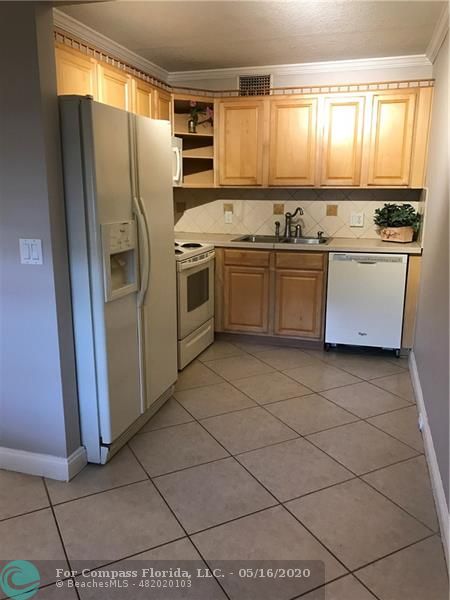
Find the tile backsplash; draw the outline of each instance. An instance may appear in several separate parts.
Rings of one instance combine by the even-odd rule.
[[[300,205],[305,213],[293,222],[302,226],[303,235],[315,236],[318,231],[323,231],[325,236],[352,238],[377,238],[378,234],[373,221],[375,209],[383,206],[385,202],[409,202],[418,210],[422,190],[410,189],[323,189],[202,189],[174,188],[175,212],[175,231],[196,233],[271,234],[275,232],[275,221],[280,221],[283,229],[284,219],[281,213],[292,212]],[[350,212],[364,213],[364,223],[362,227],[350,227]],[[224,211],[232,209],[232,223],[225,223]]]

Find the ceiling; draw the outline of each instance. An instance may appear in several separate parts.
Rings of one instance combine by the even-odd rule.
[[[111,2],[94,2],[69,6],[59,6],[60,10],[168,71],[178,71],[286,64],[336,60],[424,54],[445,3],[434,1],[373,1],[367,0],[305,1],[179,1],[175,0],[149,1],[120,0]]]

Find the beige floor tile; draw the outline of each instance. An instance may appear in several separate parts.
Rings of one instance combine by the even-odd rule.
[[[202,363],[198,361],[194,361],[178,373],[178,380],[175,387],[176,391],[219,383],[223,381],[219,376]]]
[[[40,572],[41,580],[41,586],[56,581],[56,568],[67,568],[67,564],[57,528],[51,510],[47,508],[39,511],[8,519],[0,522],[0,564],[6,560],[28,560],[33,562]]]
[[[377,471],[363,477],[363,479],[391,499],[434,531],[438,531],[438,524],[431,487],[429,474],[424,456],[420,456]]]
[[[247,395],[260,404],[265,404],[294,397],[311,394],[311,390],[281,373],[276,372],[266,374],[253,376],[233,381],[233,385],[241,390]]]
[[[274,349],[278,349],[284,346],[266,343],[250,342],[242,341],[238,341],[234,344],[244,351],[251,354],[257,354],[260,352],[266,352]]]
[[[352,414],[330,402],[318,394],[303,396],[299,398],[294,398],[272,404],[267,404],[266,409],[300,434],[305,435],[320,431],[336,426],[356,421],[359,418]]]
[[[297,434],[263,409],[258,407],[209,418],[201,422],[215,438],[233,454],[243,452],[297,437]]]
[[[147,475],[131,452],[129,448],[125,447],[105,465],[99,465],[89,464],[73,479],[69,482],[62,482],[48,479],[46,482],[52,503],[55,504],[71,500],[120,486],[140,481],[147,479]]]
[[[257,353],[257,358],[274,368],[280,370],[284,370],[288,369],[316,363],[318,360],[300,349],[292,348],[279,348],[277,349],[273,349],[269,351]]]
[[[37,600],[78,600],[74,587],[69,587],[69,583],[64,583],[64,587],[58,587],[54,584],[44,588],[40,589],[36,596]],[[1,593],[0,594],[0,598],[2,598]]]
[[[410,407],[374,417],[367,420],[372,424],[407,444],[420,452],[424,450],[422,436],[418,428],[418,416],[416,406],[408,406]]]
[[[417,452],[388,435],[366,423],[361,421],[307,436],[311,441],[356,474],[363,474],[414,456]]]
[[[233,458],[229,458],[184,470],[179,472],[157,478],[155,483],[173,510],[188,533],[193,533],[271,506],[276,505],[276,500],[242,467]]]
[[[173,398],[170,398],[141,429],[138,433],[142,433],[165,427],[181,424],[193,421],[193,417]]]
[[[47,507],[49,503],[46,491],[41,477],[37,477],[33,476],[0,469],[0,520],[25,513],[42,508]]]
[[[401,367],[406,370],[410,369],[409,368],[409,355],[407,356],[402,356],[398,358],[394,357],[388,358],[386,358],[387,362],[391,362],[390,363]]]
[[[257,406],[252,400],[227,382],[223,382],[209,386],[176,392],[176,399],[193,415],[199,419],[249,407]]]
[[[327,585],[326,585],[324,589],[319,589],[302,596],[301,600],[375,600],[375,597],[358,581],[351,574]]]
[[[360,379],[353,376],[339,369],[324,363],[318,363],[312,365],[286,370],[286,374],[316,392],[360,382]]]
[[[402,373],[385,377],[383,377],[372,380],[373,384],[401,397],[410,402],[415,404],[415,399],[409,372],[402,372]]]
[[[237,568],[245,562],[246,567],[273,568],[281,566],[311,567],[313,573],[310,579],[293,578],[279,579],[245,579],[227,578],[222,581],[226,590],[232,598],[245,598],[263,600],[284,600],[305,592],[323,581],[324,574],[319,565],[309,561],[323,561],[327,581],[345,573],[345,569],[320,545],[308,531],[283,508],[278,506],[217,527],[193,536],[193,541],[210,566],[228,569],[235,562]]]
[[[239,455],[238,460],[268,489],[282,502],[349,479],[353,477],[351,473],[306,440],[302,439],[295,439]]]
[[[428,529],[362,481],[354,479],[287,503],[287,508],[292,511],[307,528],[350,569],[353,570],[384,556],[418,540],[430,533]]]
[[[143,568],[153,568],[157,570],[181,569],[195,575],[190,579],[192,587],[172,587],[169,592],[168,588],[152,589],[137,586],[132,588],[132,593],[128,594],[119,593],[118,595],[112,594],[110,589],[92,588],[86,588],[80,589],[81,600],[110,600],[114,598],[121,600],[128,598],[135,600],[189,600],[226,600],[226,597],[214,578],[200,578],[195,576],[197,569],[206,569],[206,565],[187,537],[151,550],[141,553],[134,557],[113,564],[109,568],[117,570],[137,570],[140,574]],[[98,581],[98,577],[94,576],[90,579]]]
[[[354,355],[338,354],[337,356],[331,357],[326,361],[333,365],[346,371],[362,379],[372,379],[377,377],[381,377],[404,372],[403,366],[393,364],[378,356],[364,355]]]
[[[198,358],[201,362],[223,358],[231,356],[240,355],[244,354],[243,350],[239,348],[235,345],[229,342],[217,340],[202,353]]]
[[[94,567],[104,564],[173,540],[184,535],[183,531],[150,481],[145,481],[55,506],[55,512],[68,556],[72,566]]]
[[[228,456],[227,452],[197,423],[188,423],[135,436],[129,443],[133,451],[151,476],[157,476],[188,467],[215,460]]]
[[[351,385],[333,389],[322,392],[322,395],[351,412],[362,418],[370,417],[385,412],[408,406],[410,405],[407,401],[387,391],[375,386],[368,382],[363,382]]]
[[[435,536],[396,553],[357,572],[357,576],[382,600],[449,600],[449,588],[445,562],[441,542],[439,538]]]
[[[242,355],[210,361],[207,362],[208,367],[225,379],[231,381],[253,375],[257,375],[274,371],[271,367],[252,356],[248,355]]]

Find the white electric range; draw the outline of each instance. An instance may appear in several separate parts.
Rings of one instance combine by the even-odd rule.
[[[214,341],[214,246],[210,244],[186,240],[175,240],[175,254],[177,265],[178,328],[178,369],[181,370]]]

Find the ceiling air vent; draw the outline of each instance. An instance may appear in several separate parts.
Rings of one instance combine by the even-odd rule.
[[[271,81],[271,75],[244,75],[239,77],[239,96],[253,96],[270,95]]]

